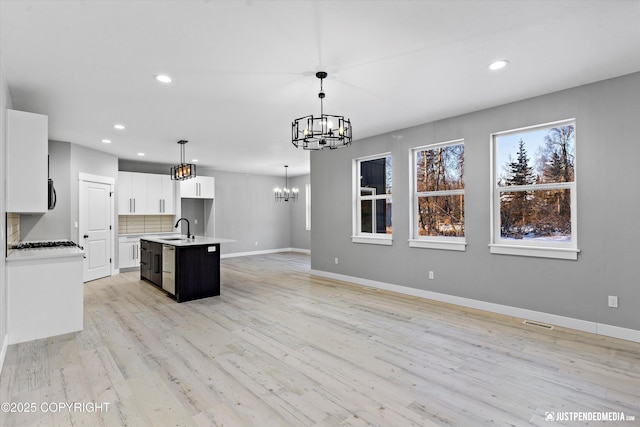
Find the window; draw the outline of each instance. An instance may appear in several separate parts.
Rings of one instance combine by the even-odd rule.
[[[305,229],[310,231],[311,227],[311,203],[310,184],[308,183],[305,187]]]
[[[568,259],[577,259],[575,152],[575,122],[571,120],[497,133],[492,136],[492,242],[490,246],[493,253]]]
[[[412,180],[413,196],[411,213],[412,237],[409,241],[410,247],[416,247],[455,250],[465,251],[464,190],[464,142],[459,140],[419,147],[412,150]]]
[[[354,214],[354,232],[352,238],[353,243],[367,243],[392,245],[392,199],[391,195],[392,187],[392,171],[390,154],[386,153],[375,156],[354,160],[354,199],[355,203]]]

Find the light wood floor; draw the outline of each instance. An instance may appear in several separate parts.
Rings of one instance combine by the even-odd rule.
[[[310,276],[308,256],[293,253],[226,259],[222,261],[222,296],[177,304],[153,286],[138,280],[138,273],[126,273],[85,284],[85,328],[83,332],[10,346],[0,380],[0,402],[36,403],[36,413],[0,413],[0,425],[5,426],[257,426],[373,426],[585,425],[581,422],[552,423],[544,420],[546,411],[620,411],[636,417],[636,422],[610,422],[605,425],[637,425],[640,421],[640,344],[557,328],[551,331],[523,325],[521,319],[500,316]],[[43,412],[40,405],[51,402],[110,403],[107,412]]]

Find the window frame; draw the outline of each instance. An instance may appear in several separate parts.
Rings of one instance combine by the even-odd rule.
[[[364,200],[390,200],[393,207],[393,160],[391,152],[385,152],[358,158],[352,160],[352,181],[353,185],[352,190],[352,243],[357,243],[383,245],[392,245],[393,238],[393,234],[371,233],[361,232],[361,202]],[[385,159],[391,156],[391,172],[392,176],[391,189],[391,193],[378,194],[369,196],[361,196],[361,168],[360,166],[362,162],[379,159]],[[393,220],[392,222],[392,231],[393,229]]]
[[[409,200],[411,200],[411,206],[409,210],[410,238],[408,241],[409,247],[459,251],[466,251],[466,232],[464,237],[446,236],[420,236],[418,230],[418,210],[419,206],[418,199],[421,197],[426,197],[460,195],[465,196],[465,189],[447,190],[417,192],[417,154],[421,151],[436,149],[442,147],[457,145],[462,145],[464,150],[465,142],[463,138],[414,147],[409,150],[409,159],[410,165],[409,170],[411,174],[410,181],[410,189]],[[466,221],[466,211],[465,213],[465,223]]]
[[[490,138],[490,186],[491,190],[490,215],[490,253],[498,254],[571,260],[577,260],[578,254],[577,211],[577,126],[575,117],[562,120],[491,133]],[[560,127],[574,125],[574,174],[572,182],[564,182],[510,186],[499,186],[496,178],[497,172],[500,167],[497,163],[497,141],[500,136],[538,130]],[[524,241],[503,239],[500,234],[500,194],[505,192],[557,190],[568,189],[570,193],[570,204],[571,242],[538,241],[528,240]]]

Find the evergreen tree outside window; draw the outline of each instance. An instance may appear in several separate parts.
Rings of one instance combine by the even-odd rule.
[[[354,160],[353,166],[354,180],[354,213],[352,242],[357,243],[364,243],[392,245],[392,159],[390,153],[386,153]]]
[[[414,148],[411,153],[412,157],[412,181],[413,195],[411,213],[412,237],[409,241],[410,247],[416,247],[455,250],[464,251],[466,247],[465,234],[464,193],[464,140],[456,140],[447,142]]]
[[[492,234],[491,253],[498,253],[568,259],[577,259],[576,213],[575,138],[576,129],[574,120],[553,123],[492,134]]]

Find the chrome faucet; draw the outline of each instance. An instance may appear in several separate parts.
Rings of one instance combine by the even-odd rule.
[[[183,217],[176,221],[175,228],[178,228],[179,223],[183,220],[186,221],[187,225],[187,237],[188,239],[191,238],[190,229],[190,224],[188,220],[188,219]]]

